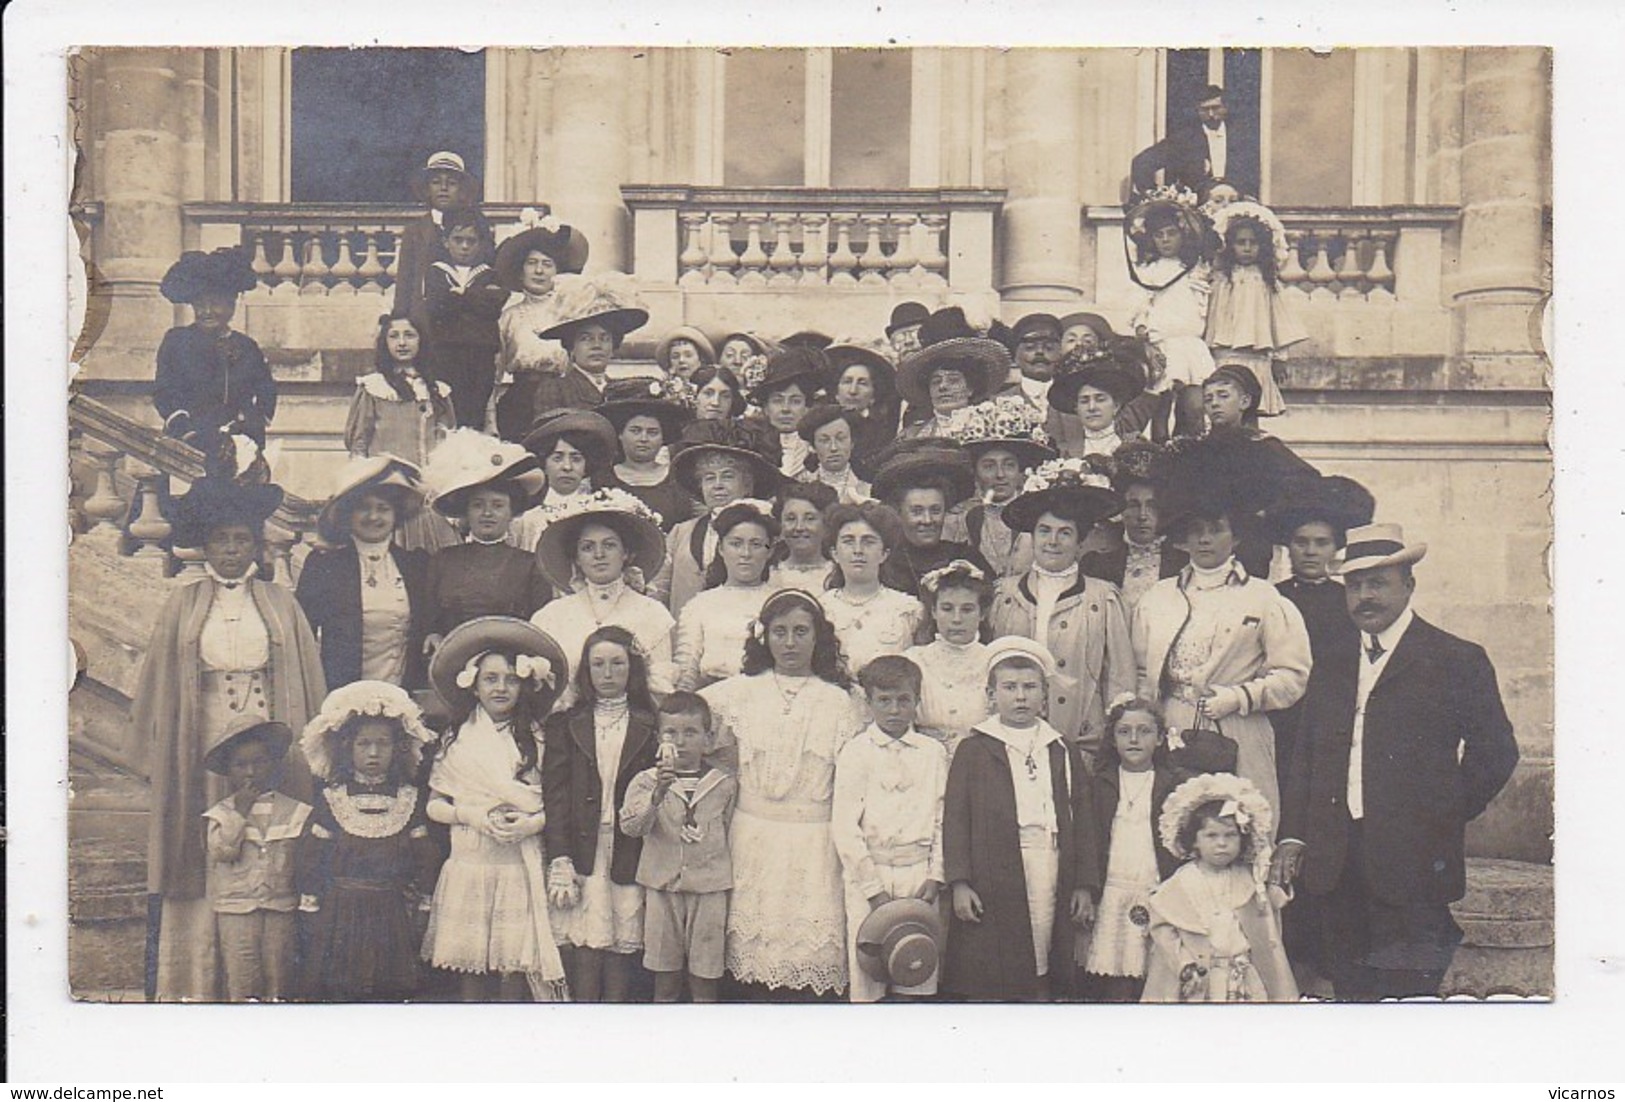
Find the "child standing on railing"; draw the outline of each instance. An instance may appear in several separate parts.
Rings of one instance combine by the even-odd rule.
[[[459,427],[483,429],[495,380],[497,354],[501,344],[498,321],[509,296],[489,264],[492,242],[491,225],[476,208],[459,208],[445,212],[442,223],[445,258],[432,262],[425,278],[426,313],[431,341],[430,358],[450,388]]]
[[[1251,371],[1259,380],[1262,395],[1256,411],[1263,416],[1275,416],[1285,409],[1274,373],[1273,362],[1285,359],[1288,346],[1304,341],[1308,335],[1283,295],[1279,272],[1288,257],[1288,244],[1282,223],[1272,211],[1256,202],[1231,202],[1214,214],[1214,229],[1222,244],[1216,260],[1206,324],[1206,339],[1217,365],[1239,365]]]

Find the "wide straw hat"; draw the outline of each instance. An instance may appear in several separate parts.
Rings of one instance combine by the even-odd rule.
[[[282,503],[285,491],[274,483],[244,484],[221,477],[207,475],[193,483],[186,494],[173,501],[168,518],[172,526],[172,546],[184,548],[202,547],[209,531],[220,526],[242,524],[261,534],[265,523]]]
[[[421,708],[406,690],[387,682],[363,679],[335,689],[327,695],[318,714],[309,721],[300,736],[300,747],[313,775],[325,781],[337,779],[335,738],[353,718],[368,717],[397,722],[406,734],[409,760],[406,776],[415,776],[423,748],[434,743],[436,736],[424,722]]]
[[[944,438],[957,442],[970,455],[973,464],[989,451],[1002,450],[1012,453],[1026,470],[1058,457],[1044,424],[1044,412],[1021,396],[1001,396],[953,414],[945,428]]]
[[[940,960],[942,933],[941,916],[936,906],[919,898],[902,897],[892,899],[871,911],[861,923],[856,934],[857,960],[863,972],[874,980],[898,987],[916,987],[930,980],[937,972]]]
[[[1093,456],[1080,459],[1057,459],[1044,463],[1028,475],[1021,492],[1004,506],[1003,519],[1013,532],[1030,533],[1044,514],[1049,513],[1075,519],[1081,528],[1089,528],[1121,512],[1124,506],[1122,498],[1111,487],[1108,465],[1093,462]]]
[[[554,283],[560,321],[539,334],[539,338],[560,341],[568,350],[580,328],[589,324],[601,325],[618,340],[647,323],[650,314],[642,303],[630,276],[617,272],[601,272],[590,276],[562,277]]]
[[[1407,544],[1400,524],[1378,523],[1350,529],[1341,559],[1334,566],[1334,571],[1341,575],[1382,567],[1414,564],[1424,558],[1428,549],[1425,543]]]
[[[696,471],[697,464],[707,455],[728,455],[740,461],[753,473],[752,497],[771,497],[777,490],[783,476],[777,466],[762,453],[766,443],[736,422],[715,420],[697,420],[684,427],[680,441],[673,450],[672,469],[674,480],[694,498],[701,499],[702,495]]]
[[[467,621],[453,629],[444,638],[431,659],[429,673],[430,684],[453,715],[471,708],[476,698],[472,686],[459,685],[459,676],[473,659],[492,651],[543,659],[547,668],[532,686],[546,698],[537,715],[545,715],[569,681],[570,667],[562,649],[550,635],[524,620],[503,616],[486,616]]]
[[[365,493],[377,494],[390,500],[395,509],[397,528],[422,508],[425,493],[420,470],[413,464],[394,456],[385,454],[371,457],[352,457],[338,472],[333,493],[317,519],[318,536],[326,543],[335,546],[346,544],[350,541],[349,515]]]
[[[447,518],[461,518],[466,514],[470,495],[478,489],[500,483],[510,484],[519,491],[520,500],[513,505],[516,514],[531,506],[545,492],[545,479],[538,458],[520,445],[498,439],[471,428],[454,429],[431,453],[424,473],[433,508]]]
[[[571,592],[575,578],[576,545],[583,530],[591,523],[602,523],[617,532],[625,544],[629,565],[638,567],[645,578],[653,578],[663,565],[665,557],[665,538],[660,526],[662,519],[642,502],[624,490],[608,487],[589,494],[577,494],[550,510],[548,526],[541,533],[536,553],[544,572],[560,592]]]
[[[571,226],[547,218],[544,224],[525,229],[508,237],[498,246],[493,267],[500,284],[510,292],[523,293],[523,263],[531,252],[536,252],[552,258],[559,274],[580,274],[587,260],[589,251],[587,238]]]
[[[889,503],[896,502],[909,490],[946,483],[949,496],[947,503],[949,508],[975,494],[975,473],[971,457],[953,441],[943,438],[924,438],[898,441],[864,462],[873,474],[860,470],[860,477],[869,476],[874,499]]]
[[[691,326],[678,326],[667,333],[656,346],[655,357],[657,363],[663,371],[671,372],[670,353],[672,345],[680,341],[686,341],[694,345],[699,353],[703,363],[710,364],[716,362],[716,350],[709,338],[700,330]]]
[[[921,349],[905,358],[897,371],[896,385],[899,392],[910,404],[922,409],[930,409],[929,378],[934,371],[945,368],[963,371],[970,387],[972,405],[991,396],[1006,380],[1014,365],[1008,348],[998,341],[981,336],[969,324],[961,308],[950,307],[931,314],[920,328]]]
[[[218,775],[226,776],[229,757],[233,747],[255,738],[264,738],[270,747],[272,759],[279,761],[285,758],[293,739],[292,731],[286,724],[257,715],[242,715],[228,723],[210,742],[203,757],[205,770]]]

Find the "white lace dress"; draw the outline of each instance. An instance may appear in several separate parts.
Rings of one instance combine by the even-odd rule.
[[[916,721],[918,727],[942,738],[950,756],[975,724],[987,718],[990,713],[986,684],[986,645],[980,642],[956,645],[939,638],[928,644],[909,648],[903,655],[916,663],[922,671],[922,693]]]
[[[752,676],[738,675],[700,691],[716,714],[725,739],[737,746],[740,792],[730,836],[734,883],[727,924],[726,962],[729,972],[742,981],[825,993],[847,984],[846,920],[840,864],[830,833],[834,769],[839,748],[865,725],[861,707],[847,691],[816,678],[784,678],[770,672]]]
[[[855,676],[872,659],[881,655],[900,654],[914,644],[914,634],[925,615],[923,606],[917,597],[901,591],[883,587],[872,595],[855,601],[848,597],[845,590],[825,590],[817,595],[836,632],[850,671]]]

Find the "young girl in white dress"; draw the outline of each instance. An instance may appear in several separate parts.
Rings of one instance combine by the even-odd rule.
[[[768,560],[780,530],[767,502],[749,498],[732,503],[719,513],[713,526],[719,538],[717,557],[707,571],[708,588],[691,599],[681,610],[676,627],[674,650],[677,690],[691,691],[736,674],[740,669],[749,628],[771,590],[766,580]]]
[[[912,646],[903,653],[922,670],[922,694],[916,722],[919,729],[942,740],[950,755],[974,725],[990,715],[986,684],[986,646],[982,639],[995,592],[986,572],[966,560],[957,560],[926,574],[921,580],[921,597],[936,635],[928,644]]]
[[[1289,246],[1284,228],[1273,211],[1255,202],[1230,203],[1214,215],[1214,231],[1222,242],[1216,261],[1205,334],[1216,364],[1236,364],[1251,370],[1261,386],[1257,413],[1268,417],[1282,413],[1285,408],[1272,363],[1286,358],[1288,348],[1305,340],[1309,336],[1282,292],[1279,269],[1288,259]]]
[[[717,717],[720,745],[737,757],[740,792],[730,840],[735,883],[727,923],[726,961],[729,974],[746,986],[743,995],[784,999],[837,997],[848,981],[844,898],[839,861],[830,833],[834,770],[839,748],[866,723],[865,711],[852,693],[833,629],[816,598],[802,590],[784,590],[768,598],[750,635],[741,674],[700,691]]]
[[[553,639],[524,621],[507,617],[481,617],[457,627],[444,638],[431,663],[430,679],[436,690],[461,718],[443,741],[431,768],[428,818],[450,826],[451,852],[436,885],[421,957],[432,965],[459,973],[459,992],[464,1001],[522,1001],[527,989],[539,1001],[562,1001],[567,995],[564,972],[548,919],[546,880],[540,836],[545,822],[540,767],[541,723],[564,684],[568,665]]]
[[[881,654],[900,654],[914,644],[916,634],[925,614],[918,597],[880,584],[880,565],[903,541],[903,523],[893,508],[870,500],[860,505],[837,504],[824,516],[825,550],[836,566],[832,586],[818,596],[836,632],[849,669],[859,670]]]
[[[620,831],[619,811],[632,777],[655,766],[657,746],[655,704],[649,692],[647,663],[630,631],[609,625],[592,632],[584,643],[574,681],[578,703],[567,712],[555,713],[546,723],[544,769],[550,913],[555,934],[573,948],[570,973],[572,991],[579,1002],[626,1002],[636,961],[643,949],[644,892],[635,877],[643,842]]]
[[[1131,212],[1129,234],[1137,248],[1137,262],[1130,266],[1131,279],[1145,292],[1130,320],[1136,335],[1150,342],[1163,367],[1161,377],[1152,379],[1149,389],[1157,394],[1171,389],[1175,395],[1175,428],[1181,434],[1196,435],[1201,424],[1200,385],[1215,366],[1204,337],[1209,294],[1209,267],[1203,255],[1205,220],[1193,209],[1173,199],[1154,199]]]

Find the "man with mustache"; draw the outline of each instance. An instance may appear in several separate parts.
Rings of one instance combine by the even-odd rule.
[[[1399,525],[1373,524],[1349,530],[1340,569],[1351,617],[1360,633],[1360,652],[1317,667],[1304,700],[1303,725],[1282,800],[1279,846],[1270,873],[1274,883],[1298,885],[1316,899],[1324,962],[1338,1001],[1361,1001],[1436,995],[1461,934],[1448,908],[1465,893],[1464,831],[1506,784],[1519,757],[1516,742],[1500,696],[1494,669],[1482,648],[1423,621],[1409,606],[1415,586],[1412,568],[1427,552],[1424,544],[1407,545]]]

